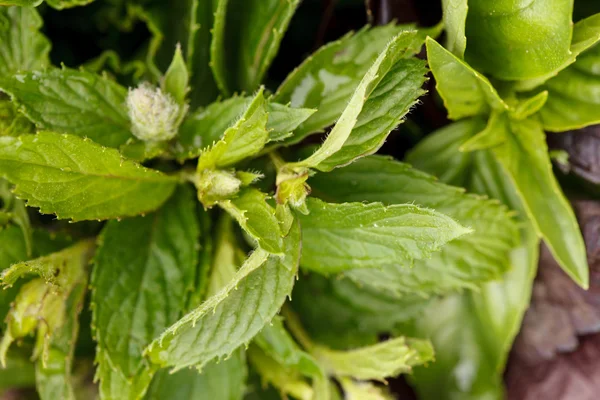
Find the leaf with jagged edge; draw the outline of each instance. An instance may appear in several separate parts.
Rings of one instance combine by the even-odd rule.
[[[421,88],[426,81],[427,69],[424,62],[415,58],[398,60],[377,85],[365,103],[355,125],[340,150],[319,165],[320,171],[328,171],[338,167],[346,165],[363,156],[375,153],[383,145],[389,134],[403,122],[406,115],[417,102],[419,97],[426,92]]]
[[[297,272],[301,246],[300,227],[296,221],[284,241],[285,257],[274,256],[259,248],[253,252],[238,271],[234,279],[227,284],[220,292],[207,299],[204,303],[177,322],[147,347],[145,354],[154,363],[162,367],[172,367],[177,370],[190,366],[202,366],[215,359],[226,357],[239,347],[249,342],[275,315],[291,292]]]
[[[38,207],[42,213],[56,214],[59,219],[67,218],[76,221],[84,220],[117,218],[147,213],[157,208],[171,195],[177,183],[177,178],[167,176],[157,171],[145,168],[131,161],[125,160],[116,150],[103,147],[87,139],[83,139],[76,136],[45,132],[34,135],[27,135],[16,138],[10,137],[0,137],[0,175],[15,185],[15,195],[27,201],[27,206]]]
[[[238,197],[231,200],[220,201],[218,204],[231,215],[250,236],[256,240],[262,249],[275,254],[282,254],[283,250],[283,235],[276,215],[276,211],[267,201],[268,196],[256,189],[252,188],[242,190]]]
[[[108,147],[118,147],[134,137],[130,132],[130,124],[125,103],[127,92],[125,88],[103,76],[80,70],[51,68],[46,70],[30,71],[0,77],[0,90],[8,93],[19,108],[38,128],[90,138],[98,143]]]
[[[425,294],[445,293],[466,288],[476,288],[480,283],[499,278],[508,268],[510,250],[516,245],[518,238],[518,227],[511,212],[496,200],[489,200],[484,197],[465,193],[464,189],[443,184],[434,177],[387,157],[371,156],[360,160],[349,166],[324,174],[317,174],[309,180],[314,196],[339,203],[360,201],[381,202],[387,205],[409,203],[432,209],[453,218],[463,225],[473,229],[475,234],[464,236],[448,244],[430,258],[416,261],[414,267],[410,269],[400,265],[390,265],[375,269],[350,271],[347,275],[361,285],[372,286],[394,292],[415,292]]]
[[[184,120],[173,148],[176,158],[181,161],[199,156],[203,148],[220,140],[226,130],[234,125],[252,102],[252,97],[237,96],[221,101],[215,102],[206,107],[197,111]],[[313,114],[317,110],[301,108],[295,108],[272,102],[267,102],[268,119],[266,127],[269,133],[268,142],[278,142],[289,136],[296,128]]]
[[[396,25],[392,23],[388,25],[364,29],[355,34],[348,34],[341,39],[323,46],[307,59],[286,78],[273,97],[274,101],[284,104],[291,103],[291,107],[301,107],[319,110],[295,131],[293,136],[285,140],[282,144],[287,145],[298,143],[311,134],[321,132],[329,126],[335,123],[347,105],[354,91],[369,68],[391,39],[400,33],[417,29],[415,25]],[[418,53],[427,35],[434,36],[439,35],[439,26],[428,29],[419,29],[414,41],[407,51],[406,56]]]
[[[444,48],[433,39],[428,38],[426,42],[429,65],[436,80],[436,87],[443,100],[450,119],[456,120],[467,117],[482,115],[486,115],[492,110],[507,110],[508,106],[501,98],[496,90],[487,78],[475,70],[466,63]]]
[[[285,31],[300,1],[296,0],[218,0],[214,16],[213,38],[211,45],[211,66],[216,81],[222,93],[228,96],[237,91],[254,91],[261,82],[269,66],[276,54]]]
[[[142,351],[153,339],[184,314],[190,294],[194,288],[197,270],[200,231],[196,214],[196,204],[193,191],[188,186],[181,186],[161,209],[149,216],[109,222],[101,236],[92,278],[92,294],[93,323],[97,344],[98,377],[102,397],[106,399],[138,399],[149,383],[155,368],[142,357]]]
[[[363,152],[376,151],[391,129],[387,130],[389,122],[385,123],[383,131],[378,133],[375,143],[366,144],[360,136],[366,133],[360,130],[353,131],[359,121],[359,117],[371,95],[375,96],[383,94],[376,92],[377,86],[383,82],[389,72],[393,70],[397,62],[405,56],[411,43],[418,34],[415,30],[401,33],[393,38],[379,55],[373,64],[367,71],[355,90],[346,106],[324,143],[310,156],[304,160],[288,164],[287,167],[292,170],[300,170],[304,168],[313,168],[325,171],[331,170],[332,166],[327,164],[332,162],[341,150],[342,156],[337,162],[343,164],[351,161],[353,157],[359,156]],[[415,102],[414,96],[419,96],[423,92],[418,87],[409,89],[409,102]],[[407,112],[405,103],[400,108],[401,117]],[[418,74],[421,84],[424,79],[421,70]],[[372,108],[376,109],[382,105],[372,104]],[[370,115],[364,117],[369,121],[374,116]],[[393,78],[387,85],[395,85]],[[392,117],[392,125],[395,126],[395,119]],[[390,89],[386,86],[382,91]],[[350,147],[344,149],[346,143]],[[359,147],[352,149],[353,145]],[[364,144],[364,149],[359,145]],[[379,137],[383,133],[383,138]]]
[[[8,76],[19,71],[25,71],[43,68],[50,64],[49,55],[51,45],[47,38],[40,31],[43,21],[36,9],[28,7],[4,7],[0,9],[0,76]],[[0,0],[0,4],[4,3]]]
[[[395,204],[387,207],[380,203],[356,203],[330,204],[317,199],[309,198],[307,204],[310,214],[299,216],[302,226],[303,242],[302,267],[323,274],[330,274],[358,268],[378,268],[390,264],[402,264],[410,267],[415,260],[429,257],[433,252],[439,250],[449,242],[471,232],[469,228],[464,227],[453,219],[435,211],[409,204]]]
[[[222,138],[201,154],[197,166],[198,171],[220,167],[226,167],[234,164],[261,151],[270,138],[267,129],[268,113],[266,105],[266,101],[263,94],[264,88],[261,88],[257,93],[240,118],[236,123],[225,131]]]

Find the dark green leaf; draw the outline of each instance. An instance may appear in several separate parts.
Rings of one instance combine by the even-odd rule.
[[[211,49],[211,65],[216,80],[222,92],[227,96],[237,91],[252,91],[256,89],[262,80],[278,50],[282,38],[300,0],[218,0],[213,31],[213,39]]]
[[[188,297],[194,288],[198,260],[199,234],[193,192],[182,186],[159,211],[148,216],[128,219],[121,222],[111,221],[103,231],[92,277],[93,297],[93,323],[96,334],[99,368],[97,376],[100,380],[100,390],[104,398],[139,398],[152,378],[153,368],[142,356],[142,350],[171,324],[178,320],[187,308]]]
[[[259,248],[252,253],[236,274],[235,278],[226,285],[221,291],[209,298],[201,305],[173,325],[146,349],[146,353],[152,362],[164,367],[169,366],[179,369],[189,366],[202,366],[214,359],[225,357],[244,344],[249,342],[275,315],[292,289],[297,271],[300,254],[300,226],[296,223],[284,241],[285,257],[274,256]]]
[[[4,7],[0,9],[0,76],[9,76],[19,71],[24,71],[43,68],[50,64],[49,59],[50,43],[44,35],[39,32],[43,24],[42,19],[34,8],[24,7]],[[38,1],[30,1],[28,5],[37,5]],[[0,1],[0,4],[7,5],[5,1]]]
[[[8,93],[28,117],[40,128],[89,138],[100,144],[110,147],[117,147],[131,138],[130,125],[125,105],[126,89],[104,77],[87,72],[68,69],[52,69],[44,71],[28,72],[0,78],[0,89]]]

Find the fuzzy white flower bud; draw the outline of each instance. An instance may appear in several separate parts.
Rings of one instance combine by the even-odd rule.
[[[175,101],[169,93],[165,93],[159,88],[155,87],[148,83],[143,83],[135,89],[130,89],[127,98],[127,104],[129,117],[132,124],[132,133],[138,138],[144,141],[163,141],[171,139],[176,136],[180,124],[183,116],[186,110]]]

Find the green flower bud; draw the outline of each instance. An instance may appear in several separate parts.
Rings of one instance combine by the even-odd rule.
[[[139,139],[146,141],[162,141],[169,140],[176,136],[180,124],[188,107],[179,105],[169,93],[164,93],[160,88],[154,87],[148,83],[143,83],[138,87],[130,90],[127,99],[127,104],[129,116],[132,124],[132,133]]]

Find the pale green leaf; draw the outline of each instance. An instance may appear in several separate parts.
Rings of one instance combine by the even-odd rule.
[[[54,8],[59,10],[80,6],[84,6],[94,1],[95,0],[45,0],[47,4]]]
[[[575,216],[553,173],[544,133],[539,122],[531,119],[516,122],[507,117],[498,121],[496,129],[507,138],[503,145],[493,148],[493,153],[509,176],[524,204],[524,208],[539,235],[543,238],[554,256],[566,273],[584,288],[588,288],[589,276],[585,245]]]
[[[312,133],[322,132],[325,128],[335,123],[347,105],[354,91],[369,68],[391,39],[401,32],[412,29],[412,26],[397,26],[393,24],[363,30],[353,35],[348,35],[337,41],[328,44],[320,48],[286,78],[273,97],[274,101],[284,104],[290,103],[295,109],[299,107],[317,109],[316,113],[298,128],[293,137],[284,141],[290,144],[297,143],[307,136]]]
[[[96,336],[99,367],[97,377],[100,381],[100,392],[105,399],[139,398],[149,382],[154,369],[142,356],[142,351],[152,340],[183,315],[187,307],[188,298],[194,288],[198,260],[199,228],[195,211],[196,206],[193,192],[186,187],[181,187],[160,210],[148,216],[109,222],[101,235],[98,253],[96,257],[92,280],[93,294],[93,324]]]
[[[549,92],[548,100],[540,112],[540,117],[545,130],[556,132],[566,131],[600,123],[600,115],[597,111],[600,107],[600,44],[581,55],[576,62],[561,72],[554,78],[550,80],[542,87]]]
[[[32,242],[32,229],[29,216],[24,202],[13,195],[11,185],[6,181],[0,178],[0,202],[2,203],[0,206],[0,210],[7,218],[7,222],[11,222],[17,225],[22,231],[25,242],[27,253],[27,255],[31,256],[33,247]],[[0,229],[2,227],[0,223]]]
[[[375,143],[365,143],[365,139],[360,136],[366,133],[361,130],[352,135],[353,131],[357,124],[362,110],[371,111],[382,105],[372,103],[370,108],[364,109],[371,95],[382,96],[381,92],[375,90],[381,82],[383,87],[381,91],[385,93],[389,89],[389,85],[394,85],[394,78],[390,79],[391,82],[382,82],[389,72],[394,68],[396,63],[404,56],[407,48],[416,35],[415,31],[401,33],[393,39],[388,44],[368,70],[354,92],[341,115],[325,141],[318,150],[305,160],[289,164],[289,168],[315,168],[320,170],[327,171],[331,169],[332,157],[338,156],[337,154],[349,140],[351,136],[355,136],[337,161],[342,163],[352,161],[352,156],[357,157],[364,152],[369,153],[377,150],[391,129],[389,120],[383,123],[383,132],[378,132],[381,127],[377,127]],[[421,93],[418,87],[409,88],[408,103],[412,104]],[[406,103],[400,106],[400,118],[392,116],[391,125],[395,126],[399,119],[408,111]],[[366,114],[362,123],[373,121],[374,116]],[[418,74],[421,85],[424,80],[422,76],[422,69]],[[378,121],[376,117],[381,115],[375,114],[375,121]]]
[[[163,91],[170,94],[180,105],[184,105],[189,87],[188,88],[190,76],[182,54],[181,46],[177,45],[172,62],[165,74],[162,84]]]
[[[521,98],[519,102],[513,110],[511,110],[511,116],[515,119],[521,120],[526,118],[538,112],[546,103],[548,99],[548,91],[543,91],[533,96],[522,99]]]
[[[186,159],[198,157],[202,149],[220,140],[226,130],[235,124],[248,108],[252,101],[252,97],[240,97],[236,96],[221,102],[212,103],[204,109],[200,109],[185,120],[181,126],[177,142],[174,146],[176,157],[181,161]],[[293,108],[276,103],[267,102],[268,118],[266,127],[269,133],[269,142],[279,141],[285,138],[316,111],[313,109]]]
[[[125,105],[126,89],[104,77],[84,71],[52,68],[44,71],[36,71],[0,77],[0,89],[10,95],[23,113],[40,128],[89,138],[100,144],[110,147],[118,147],[131,138],[130,125]]]
[[[42,3],[43,0],[0,0],[0,6],[12,6],[31,7],[35,7]]]
[[[211,65],[217,82],[222,92],[227,95],[237,91],[254,91],[261,82],[279,48],[280,43],[290,21],[300,1],[296,0],[219,0],[216,12],[211,49]]]
[[[175,373],[171,373],[165,369],[159,371],[155,376],[144,399],[151,400],[179,399],[183,400],[191,399],[240,400],[244,398],[247,369],[244,353],[238,349],[229,359],[208,364],[199,371],[195,369],[184,369]]]
[[[250,236],[256,240],[261,248],[271,253],[277,254],[281,254],[283,250],[283,244],[282,233],[273,207],[267,203],[267,195],[256,189],[250,188],[242,191],[236,199],[222,201],[217,203],[230,214]]]
[[[435,40],[428,38],[426,42],[429,65],[436,80],[436,87],[448,112],[448,118],[456,120],[467,117],[488,114],[492,109],[499,110],[508,109],[508,105],[503,101],[488,79],[438,44]]]
[[[16,185],[15,190],[16,195],[26,200],[29,206],[40,207],[41,213],[54,213],[60,218],[69,218],[73,220],[105,219],[136,215],[151,211],[159,207],[170,195],[174,190],[177,180],[155,171],[147,169],[133,162],[123,159],[116,150],[105,148],[90,141],[76,136],[45,132],[34,135],[26,135],[19,138],[6,137],[0,138],[0,175]]]
[[[340,377],[349,377],[361,380],[383,380],[388,377],[394,377],[400,374],[412,371],[412,367],[433,360],[434,353],[430,341],[399,337],[369,346],[345,351],[339,351],[316,345],[310,349],[311,354],[322,364],[328,373]]]
[[[346,378],[340,379],[340,383],[345,394],[345,399],[350,400],[392,400],[395,398],[389,393],[388,389],[375,385],[369,382],[359,382]]]
[[[218,222],[215,238],[215,248],[211,268],[210,275],[208,279],[207,296],[210,297],[216,294],[234,278],[239,267],[243,262],[243,252],[238,248],[237,243],[233,229],[233,220],[223,215]],[[242,257],[239,256],[241,251]]]
[[[545,75],[559,67],[569,58],[572,33],[572,22],[573,0],[530,0],[526,1],[502,0],[470,0],[466,26],[467,45],[465,59],[476,68],[497,78],[505,80],[518,80],[535,78]]]
[[[476,232],[471,235],[466,235],[451,242],[427,259],[416,261],[413,269],[397,264],[374,269],[349,271],[347,275],[366,287],[370,286],[394,292],[416,291],[422,293],[442,293],[463,288],[474,288],[483,282],[499,278],[508,269],[508,254],[518,239],[517,225],[508,210],[496,200],[489,200],[483,197],[465,193],[464,189],[449,186],[437,181],[434,177],[416,170],[407,165],[384,157],[372,156],[327,174],[318,174],[309,180],[314,195],[327,200],[341,203],[358,201],[381,202],[386,205],[409,203],[429,208],[453,218],[461,224],[472,228]]]
[[[410,267],[414,260],[428,257],[448,242],[471,232],[469,228],[464,227],[451,218],[431,210],[408,204],[385,206],[381,203],[355,203],[329,204],[316,199],[308,198],[307,203],[310,214],[299,216],[303,230],[303,241],[302,264],[304,268],[325,274],[334,273],[357,268],[378,268],[390,264],[400,264]]]
[[[465,33],[465,28],[468,10],[468,0],[442,0],[443,16],[444,27],[446,32],[446,48],[460,58],[463,58],[467,43],[467,39]]]
[[[9,76],[19,71],[24,71],[43,68],[50,64],[49,59],[50,43],[46,37],[42,34],[39,31],[43,24],[42,18],[34,8],[24,7],[4,7],[0,9],[0,76]],[[40,3],[35,1],[31,1],[29,5],[36,5]],[[7,5],[4,1],[0,1],[0,4]]]
[[[202,366],[214,359],[225,357],[241,346],[250,341],[275,315],[292,289],[297,271],[300,254],[300,226],[296,223],[284,241],[285,257],[274,256],[259,248],[252,253],[236,274],[235,278],[231,281],[218,293],[209,298],[201,305],[169,328],[146,349],[146,354],[152,362],[164,367],[169,366],[179,369],[189,366]]]
[[[263,89],[261,88],[238,121],[224,132],[223,137],[210,148],[203,152],[198,161],[198,171],[218,167],[226,167],[234,164],[261,151],[269,138],[269,134],[267,130],[268,114],[266,103],[263,93]]]

